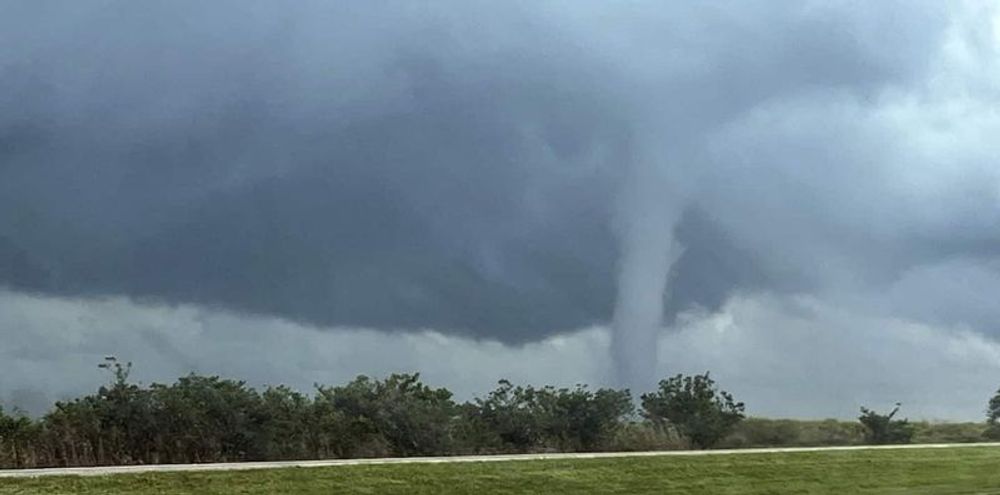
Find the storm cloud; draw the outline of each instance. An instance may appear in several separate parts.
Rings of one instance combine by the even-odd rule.
[[[348,327],[380,332],[427,332],[520,345],[607,324],[612,318],[627,231],[641,244],[667,234],[683,253],[670,270],[664,325],[676,327],[685,311],[711,316],[737,298],[810,298],[870,325],[883,319],[971,332],[988,340],[1000,336],[1000,308],[986,297],[1000,287],[1000,112],[1000,24],[995,10],[979,3],[901,2],[627,2],[440,2],[429,6],[402,2],[24,2],[6,7],[0,22],[0,280],[6,297],[80,300],[114,297],[155,308],[194,305],[248,318],[276,318],[327,331]],[[860,341],[883,330],[874,325],[851,333]]]

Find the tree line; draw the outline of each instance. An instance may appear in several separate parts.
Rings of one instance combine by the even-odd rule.
[[[486,395],[464,403],[455,402],[451,391],[422,383],[419,374],[394,374],[380,380],[361,376],[342,386],[318,386],[310,396],[284,386],[272,386],[259,391],[242,381],[190,374],[169,385],[155,383],[144,387],[129,380],[131,366],[112,357],[100,366],[108,370],[112,378],[94,394],[56,403],[48,413],[37,419],[0,412],[0,464],[4,467],[69,466],[124,464],[181,463],[498,453],[616,450],[630,448],[676,448],[683,443],[705,448],[725,433],[708,434],[708,430],[728,427],[743,418],[743,405],[717,389],[708,375],[664,379],[659,390],[642,396],[638,411],[628,390],[523,386],[503,380]],[[681,425],[678,414],[697,414],[697,421]]]
[[[381,380],[361,376],[342,386],[318,386],[310,396],[281,385],[257,390],[242,381],[192,374],[169,384],[138,385],[130,380],[131,365],[110,357],[100,366],[109,371],[110,381],[92,394],[55,404],[47,414],[36,419],[0,411],[0,468],[173,463],[506,453],[707,448],[717,444],[744,420],[744,404],[718,388],[708,373],[691,376],[678,375],[661,381],[655,391],[640,395],[636,405],[629,391],[609,388],[591,389],[581,384],[573,388],[531,387],[503,380],[488,394],[459,404],[449,390],[425,385],[418,374],[393,374]],[[908,442],[906,421],[863,410],[862,420],[872,443]],[[1000,432],[1000,393],[991,403],[990,430]]]

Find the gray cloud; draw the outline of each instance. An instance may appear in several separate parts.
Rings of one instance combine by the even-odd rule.
[[[995,133],[999,120],[985,109],[998,98],[989,16],[934,2],[824,5],[806,2],[751,4],[569,3],[333,4],[326,2],[189,2],[31,2],[12,7],[0,23],[0,111],[0,283],[21,291],[67,296],[124,295],[147,301],[196,304],[320,325],[439,331],[520,343],[610,320],[614,302],[619,234],[627,216],[629,172],[639,163],[654,162],[649,191],[683,191],[681,204],[640,205],[686,248],[674,270],[668,321],[691,306],[717,310],[735,293],[809,293],[853,308],[992,333],[988,305],[942,298],[928,289],[958,272],[990,273],[999,248]],[[924,312],[929,300],[948,307]]]

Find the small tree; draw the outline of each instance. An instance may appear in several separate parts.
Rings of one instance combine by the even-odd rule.
[[[516,386],[507,380],[499,380],[498,387],[484,397],[462,406],[463,415],[459,418],[458,425],[465,450],[473,452],[491,451],[526,452],[538,450],[583,451],[599,450],[608,444],[634,410],[628,390],[599,389],[591,392],[585,385],[568,388]]]
[[[475,432],[479,442],[504,451],[526,452],[541,447],[545,437],[545,426],[548,422],[547,411],[540,406],[539,391],[532,387],[516,386],[506,379],[498,381],[498,387],[492,391],[484,398],[476,398],[473,403],[464,408],[466,415],[465,419],[469,424],[468,430]]]
[[[866,442],[873,444],[905,444],[910,442],[914,433],[913,427],[906,419],[898,420],[893,419],[900,409],[899,402],[888,415],[881,415],[862,406],[859,420],[866,429]]]
[[[308,457],[307,450],[312,432],[309,431],[310,421],[310,401],[308,397],[286,386],[270,386],[261,394],[256,426],[258,430],[255,441],[258,445],[257,449],[262,458],[276,460]]]
[[[374,380],[362,375],[343,387],[318,387],[314,408],[317,419],[324,428],[323,435],[331,440],[339,457],[374,456],[389,454],[400,456],[433,455],[448,451],[451,443],[451,420],[457,413],[457,407],[451,398],[451,392],[443,388],[431,388],[420,381],[419,374],[393,374],[383,380]]]
[[[0,448],[7,450],[13,462],[14,467],[24,467],[25,463],[26,450],[30,449],[31,436],[33,432],[33,422],[27,417],[22,414],[8,415],[0,407]],[[2,463],[5,452],[0,452],[0,463]]]
[[[546,387],[542,396],[549,404],[549,423],[546,427],[546,433],[560,450],[578,450],[591,451],[600,449],[606,445],[634,411],[633,403],[628,390],[599,389],[594,393],[581,384],[574,389],[554,389]]]
[[[731,432],[738,423],[743,420],[745,407],[742,402],[736,402],[730,393],[718,390],[714,382],[707,371],[704,375],[686,376],[679,374],[671,378],[660,381],[658,390],[654,393],[645,394],[641,396],[643,416],[660,427],[671,426],[698,448],[709,448]]]
[[[996,394],[989,400],[987,411],[987,423],[988,427],[984,434],[985,437],[992,440],[1000,440],[1000,390],[998,390]]]

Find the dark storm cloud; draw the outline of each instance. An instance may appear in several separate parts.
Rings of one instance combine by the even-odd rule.
[[[443,18],[425,19],[416,11],[310,5],[287,12],[273,4],[230,11],[217,4],[205,9],[187,5],[112,4],[75,13],[69,32],[11,36],[23,50],[4,59],[3,184],[5,255],[21,272],[3,271],[5,282],[16,287],[82,294],[115,293],[224,306],[327,324],[441,328],[522,339],[534,332],[574,327],[603,319],[612,298],[613,241],[606,229],[614,171],[599,170],[589,157],[599,145],[617,154],[628,133],[599,79],[556,39],[546,41],[559,55],[521,51],[502,39],[495,58],[480,59],[488,40],[466,55]],[[59,24],[49,9],[21,14],[41,24]],[[525,23],[525,38],[545,36]]]
[[[422,8],[409,3],[247,2],[31,2],[15,6],[0,19],[0,231],[0,282],[18,289],[72,295],[118,294],[169,302],[191,302],[315,323],[397,329],[429,328],[517,342],[609,320],[614,300],[618,213],[626,175],[651,140],[672,152],[662,160],[687,172],[691,201],[676,233],[686,250],[672,276],[671,314],[695,305],[718,309],[734,290],[817,291],[834,281],[881,269],[864,288],[893,283],[914,266],[974,251],[994,256],[994,238],[981,233],[988,223],[967,227],[967,242],[954,244],[954,231],[891,221],[901,208],[882,203],[896,176],[858,187],[853,178],[901,155],[830,109],[875,105],[887,90],[922,85],[951,18],[933,4],[824,7],[774,2],[764,6],[663,4],[496,4],[461,2]],[[869,224],[863,212],[887,212],[885,223]],[[771,108],[787,109],[788,121],[768,120]],[[845,196],[871,201],[855,209],[843,206]],[[809,265],[814,256],[829,256],[823,271]],[[821,129],[841,131],[825,144]],[[959,207],[946,218],[968,218]]]

